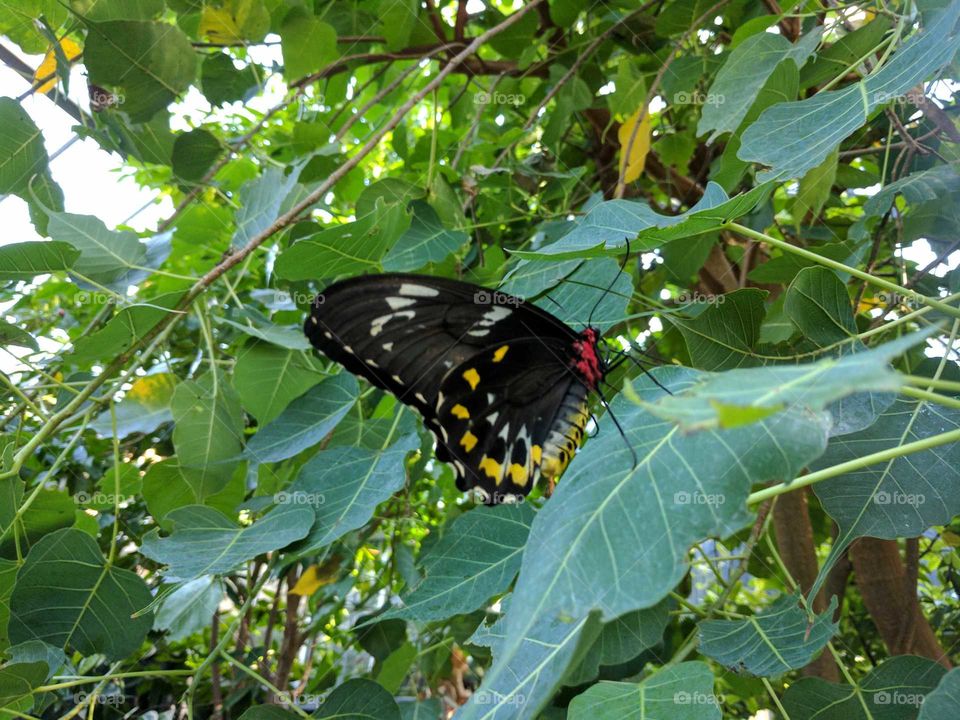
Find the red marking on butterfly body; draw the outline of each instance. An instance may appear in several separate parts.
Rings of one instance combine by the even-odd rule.
[[[580,333],[580,339],[573,343],[575,357],[571,363],[590,390],[594,390],[604,374],[597,351],[598,334],[594,328],[588,328]]]

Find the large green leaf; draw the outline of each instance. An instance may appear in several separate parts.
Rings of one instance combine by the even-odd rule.
[[[38,639],[61,648],[68,647],[85,655],[102,653],[110,660],[125,658],[137,649],[151,627],[152,613],[145,612],[134,617],[150,605],[152,596],[144,581],[136,573],[108,564],[93,538],[81,530],[65,528],[42,537],[31,549],[17,576],[17,582],[10,600],[9,638],[15,643]]]
[[[216,509],[230,516],[243,499],[245,490],[243,467],[237,469],[229,462],[198,469],[181,466],[176,456],[151,465],[142,481],[142,491],[148,510],[161,527],[167,528],[170,524],[166,517],[172,511],[185,506],[202,504]]]
[[[156,531],[144,537],[141,549],[143,555],[169,567],[167,572],[182,580],[188,580],[205,575],[221,575],[227,573],[240,564],[261,554],[281,548],[304,537],[309,530],[314,518],[313,511],[305,505],[283,504],[273,509],[251,525],[241,526],[215,509],[197,505],[180,508],[171,512],[168,517],[175,529],[169,536],[161,538]]]
[[[532,717],[550,694],[551,687],[530,689],[539,673],[522,650],[535,632],[555,618],[566,618],[568,628],[595,610],[610,620],[630,611],[656,605],[685,574],[688,547],[706,536],[731,534],[751,522],[744,503],[751,485],[774,479],[789,479],[824,450],[829,420],[825,413],[813,414],[805,410],[788,410],[750,427],[686,434],[620,397],[611,404],[626,435],[621,437],[608,417],[601,418],[599,436],[588,442],[574,459],[550,501],[535,517],[507,617],[505,640],[481,687],[506,697],[520,693],[529,699],[521,717]],[[690,369],[660,368],[653,371],[660,383],[676,394],[697,381],[699,373]],[[637,384],[646,401],[655,401],[665,392],[646,379]],[[508,717],[506,704],[498,702],[486,712],[465,717]]]
[[[356,447],[335,447],[319,453],[309,461],[289,488],[274,498],[279,503],[305,503],[316,510],[316,517],[309,535],[300,546],[305,550],[317,550],[366,523],[378,505],[403,486],[406,478],[404,463],[406,455],[420,445],[417,435],[406,435],[388,447],[378,450]]]
[[[746,115],[757,95],[778,64],[785,60],[791,60],[800,68],[819,44],[823,28],[817,28],[801,38],[795,45],[782,36],[764,32],[753,35],[737,46],[729,55],[710,88],[708,98],[697,127],[697,136],[713,131],[706,142],[712,143],[721,133],[735,131]]]
[[[400,713],[393,696],[377,683],[366,679],[351,679],[334,689],[312,717],[317,718],[329,718],[339,720],[400,720]]]
[[[799,178],[818,165],[845,139],[863,125],[875,110],[907,92],[951,61],[960,44],[960,34],[955,27],[960,11],[960,3],[954,1],[944,8],[924,13],[924,29],[901,46],[889,61],[862,81],[835,91],[824,91],[804,100],[777,104],[767,109],[744,133],[738,157],[767,166],[769,170],[757,176],[761,181]]]
[[[239,352],[234,371],[234,385],[245,409],[257,418],[260,423],[265,424],[277,418],[290,402],[324,379],[318,361],[305,352],[285,349],[265,342],[254,342],[247,345]]]
[[[917,720],[940,720],[948,717],[960,715],[960,668],[955,668],[943,676],[938,685],[925,698]]]
[[[167,632],[167,641],[174,642],[185,639],[190,635],[210,626],[211,619],[224,595],[224,589],[220,580],[214,577],[204,576],[186,582],[165,597],[156,614],[152,629]]]
[[[296,399],[275,419],[257,432],[248,443],[244,454],[259,463],[274,462],[288,458],[317,443],[329,434],[353,406],[359,393],[359,388],[355,377],[349,373],[343,372],[318,384]]]
[[[912,720],[916,718],[926,695],[935,688],[947,671],[942,666],[928,659],[914,656],[895,656],[884,661],[868,673],[855,686],[829,683],[819,678],[803,678],[790,685],[782,699],[783,706],[792,720]]]
[[[48,672],[48,665],[44,662],[13,662],[5,665],[0,671],[0,708],[7,709],[11,717],[21,716],[32,708],[34,702],[33,691],[45,682]]]
[[[117,87],[121,89],[118,98],[122,97],[121,109],[136,121],[146,121],[186,90],[195,78],[197,66],[197,56],[187,36],[175,25],[160,22],[109,21],[101,23],[89,23],[83,59],[92,82],[104,87]]]
[[[319,70],[338,57],[337,42],[337,34],[333,27],[314,16],[312,10],[295,7],[287,14],[280,31],[285,73],[287,80],[293,81]]]
[[[176,386],[176,377],[171,373],[157,373],[136,378],[125,393],[123,399],[114,409],[118,437],[123,438],[134,433],[150,433],[162,424],[173,420],[170,405]],[[108,409],[99,415],[89,426],[101,437],[113,437],[113,417]]]
[[[713,693],[713,676],[708,665],[701,662],[684,662],[672,667],[663,668],[637,683],[603,681],[598,683],[573,699],[570,705],[568,715],[569,720],[718,720],[722,717],[718,700]]]
[[[535,304],[574,327],[581,327],[587,324],[603,329],[622,321],[633,293],[633,285],[629,274],[622,272],[618,263],[612,258],[596,258],[582,262],[580,266],[554,287],[534,300]]]
[[[834,271],[818,266],[801,269],[788,288],[784,304],[784,311],[803,336],[822,348],[848,339],[858,334],[850,299],[845,286]]]
[[[437,263],[442,261],[461,247],[470,239],[465,232],[445,229],[435,210],[426,202],[418,200],[413,203],[413,217],[409,229],[399,237],[383,258],[383,269],[387,271],[408,272],[420,269],[429,263]]]
[[[6,281],[15,280],[29,280],[38,275],[66,270],[70,269],[80,255],[79,251],[67,242],[30,242],[14,243],[0,247],[0,280]]]
[[[806,665],[822,650],[837,630],[839,624],[832,621],[836,606],[835,598],[828,609],[809,623],[807,614],[799,605],[797,596],[784,595],[777,599],[767,611],[741,620],[709,620],[700,623],[700,652],[737,671],[745,670],[757,676],[774,677]]]
[[[232,240],[233,247],[243,247],[273,224],[279,215],[284,201],[296,187],[302,166],[294,165],[289,171],[273,166],[267,168],[262,174],[247,182],[239,192],[240,209],[236,213],[235,223],[236,227]]]
[[[402,606],[387,612],[381,618],[397,617],[424,622],[447,618],[477,609],[491,596],[505,591],[518,571],[523,550],[535,512],[527,504],[477,508],[457,518],[421,562],[425,578],[402,598]]]
[[[706,370],[724,370],[757,363],[753,350],[759,338],[760,327],[765,314],[764,303],[766,292],[758,289],[747,288],[709,298],[705,307],[687,306],[684,311],[695,310],[699,313],[689,317],[676,313],[664,317],[678,328],[684,339],[694,366]]]

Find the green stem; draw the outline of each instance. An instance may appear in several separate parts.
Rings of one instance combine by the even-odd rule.
[[[271,691],[278,698],[286,694],[268,680],[251,668],[232,657],[227,653],[221,650],[219,656],[245,674],[252,678],[257,682]],[[300,708],[297,703],[293,702],[286,703],[293,712],[304,718],[308,718],[311,716]]]
[[[938,299],[925,296],[911,289],[901,286],[839,262],[752,229],[731,221],[724,226],[729,229],[740,234],[776,247],[824,266],[850,275],[873,285],[901,295],[905,300],[910,299],[941,311],[955,318],[960,318],[960,309],[947,304]]]
[[[960,399],[955,398],[909,386],[905,386],[900,389],[901,394],[938,404],[951,408],[960,409]]]
[[[108,674],[99,676],[55,676],[59,677],[73,677],[68,681],[39,686],[33,689],[34,693],[51,692],[87,684],[100,682],[105,679],[118,679],[144,677],[148,678],[186,676],[193,674],[193,670],[186,669],[176,670],[165,670],[137,671]]]
[[[901,375],[902,379],[909,385],[927,388],[932,388],[952,392],[960,392],[960,382],[936,379],[922,376],[908,375]]]
[[[862,457],[813,472],[788,482],[771,486],[750,494],[747,500],[748,504],[753,504],[785,493],[857,470],[867,466],[947,444],[960,441],[960,429],[957,429],[867,455]]]

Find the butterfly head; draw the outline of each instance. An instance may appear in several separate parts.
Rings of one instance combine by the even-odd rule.
[[[578,339],[573,343],[574,355],[572,362],[573,367],[584,383],[591,390],[596,389],[597,385],[604,376],[606,371],[605,363],[600,356],[598,351],[599,333],[596,328],[588,327],[579,333]]]

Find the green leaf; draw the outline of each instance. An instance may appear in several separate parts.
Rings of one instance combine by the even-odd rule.
[[[220,477],[231,472],[237,461],[229,462],[240,454],[243,429],[243,415],[237,395],[223,377],[206,374],[195,381],[189,380],[178,384],[169,403],[174,421],[173,441],[181,467],[191,469],[198,476],[202,494],[207,494],[207,483],[220,483]]]
[[[438,720],[441,716],[441,706],[439,698],[431,698],[423,701],[405,702],[399,703],[400,716],[401,720]]]
[[[319,442],[331,432],[356,402],[359,390],[356,378],[346,371],[324,380],[290,403],[278,417],[257,432],[248,443],[244,454],[259,463],[275,462],[289,458]]]
[[[97,217],[65,213],[51,213],[48,225],[48,232],[53,239],[70,244],[81,254],[71,265],[74,272],[99,284],[118,291],[125,291],[130,283],[128,279],[128,272],[147,263],[147,249],[135,233],[128,231],[110,231]]]
[[[784,304],[784,311],[803,336],[819,347],[824,347],[849,340],[858,332],[853,315],[852,305],[846,287],[834,271],[818,266],[801,269],[788,288]]]
[[[164,0],[70,0],[71,9],[85,19],[94,22],[100,22],[118,20],[150,20],[164,11]]]
[[[80,252],[69,243],[52,241],[50,242],[30,242],[14,243],[0,247],[0,281],[22,280],[29,280],[38,275],[69,270],[80,256]]]
[[[576,455],[551,499],[535,517],[507,617],[505,639],[481,688],[508,697],[521,693],[528,699],[524,717],[532,717],[550,694],[552,686],[537,688],[540,673],[524,648],[545,625],[564,619],[569,628],[597,610],[607,620],[657,603],[685,576],[689,545],[705,537],[730,535],[751,522],[744,503],[752,485],[777,478],[790,479],[826,446],[827,420],[801,409],[788,410],[750,427],[686,434],[619,396],[610,403],[627,437],[621,437],[607,415],[600,419],[599,433]],[[676,395],[698,379],[699,373],[690,369],[658,368],[651,371],[660,383]],[[665,392],[646,379],[638,384],[646,401],[655,401]],[[506,702],[497,702],[491,713],[508,711]],[[564,640],[564,645],[576,645],[576,637]],[[638,456],[635,464],[631,446]],[[626,553],[615,549],[633,548]]]
[[[791,684],[782,698],[782,703],[791,720],[866,720],[882,718],[886,720],[911,720],[917,716],[926,695],[935,688],[946,672],[942,666],[925,658],[904,655],[889,658],[866,674],[855,686],[829,683],[819,678],[803,678]]]
[[[270,227],[279,217],[284,201],[296,188],[302,165],[294,165],[286,174],[283,169],[271,165],[263,173],[244,184],[239,193],[240,208],[236,214],[236,228],[232,240],[232,246],[236,248],[244,247]]]
[[[960,34],[954,29],[960,12],[960,3],[951,3],[938,11],[924,14],[924,29],[902,45],[889,61],[862,81],[835,91],[823,91],[807,99],[777,104],[769,108],[744,132],[738,158],[770,167],[757,177],[761,182],[799,178],[822,163],[829,153],[865,123],[874,110],[887,104],[895,97],[904,94],[951,61],[960,44]]]
[[[711,182],[697,204],[686,212],[671,216],[661,215],[653,210],[643,201],[612,200],[599,203],[593,206],[570,233],[553,243],[535,251],[517,251],[512,254],[525,258],[550,257],[558,258],[585,257],[624,247],[629,239],[631,251],[651,250],[673,240],[715,230],[726,222],[745,215],[765,200],[772,188],[768,185],[758,186],[743,194],[730,198],[718,184]]]
[[[378,683],[364,679],[351,679],[335,688],[312,717],[317,718],[336,718],[336,720],[400,720],[400,712],[392,695]]]
[[[211,133],[201,128],[197,128],[185,133],[178,135],[173,147],[172,156],[172,167],[176,176],[189,183],[196,183],[202,180],[207,172],[224,151],[218,139]]]
[[[167,528],[170,524],[167,515],[174,510],[185,506],[202,504],[216,509],[231,516],[243,498],[246,490],[243,476],[240,471],[227,464],[198,469],[182,467],[175,456],[164,461],[151,465],[142,481],[142,491],[148,510],[161,526]]]
[[[319,70],[334,61],[339,55],[337,48],[337,34],[333,27],[315,17],[311,11],[295,6],[287,15],[280,30],[285,76],[289,81],[297,80]]]
[[[410,226],[411,218],[402,204],[386,205],[378,198],[375,211],[357,221],[336,226],[300,240],[281,254],[277,260],[275,269],[278,276],[288,280],[309,280],[330,279],[344,275],[352,275],[381,270],[381,262],[387,252]]]
[[[404,643],[383,660],[376,681],[391,694],[398,692],[413,663],[418,658],[418,651],[415,645],[409,641]]]
[[[403,487],[406,477],[404,462],[407,454],[420,446],[417,435],[406,435],[384,450],[374,450],[356,447],[335,447],[319,453],[306,463],[295,480],[285,492],[278,493],[274,501],[280,503],[307,503],[316,510],[316,518],[308,536],[300,546],[304,552],[319,550],[351,531],[364,525],[373,514],[377,506]]]
[[[790,283],[802,268],[818,266],[817,262],[789,252],[785,252],[759,265],[748,273],[748,279],[758,283]],[[813,246],[805,248],[818,255],[841,262],[847,261],[851,256],[852,251],[849,245],[840,242]]]
[[[535,300],[536,304],[567,323],[573,325],[589,322],[602,330],[622,321],[634,291],[630,275],[621,271],[619,263],[611,258],[595,258],[582,263],[560,283]]]
[[[36,340],[30,333],[15,325],[0,318],[0,346],[6,346],[11,345],[39,351],[39,346]]]
[[[814,60],[802,68],[800,75],[801,87],[805,89],[832,80],[845,74],[851,66],[858,64],[866,56],[879,47],[884,35],[891,29],[893,22],[889,16],[879,15],[868,23],[844,35],[828,47],[819,49]]]
[[[799,228],[810,220],[817,218],[831,194],[836,177],[839,156],[838,151],[834,150],[824,160],[821,164],[808,171],[800,181],[797,192],[790,207],[795,227]]]
[[[655,404],[645,404],[646,409],[658,417],[677,423],[685,431],[723,427],[722,414],[724,408],[763,409],[774,411],[804,407],[818,412],[840,398],[865,391],[896,392],[902,385],[901,376],[890,368],[889,363],[929,335],[928,331],[915,333],[864,351],[848,353],[841,357],[826,358],[810,363],[739,369],[713,374],[701,374],[695,384],[676,394],[662,397]]]
[[[535,512],[527,504],[477,508],[457,518],[421,561],[424,579],[401,599],[402,605],[378,617],[411,619],[421,623],[470,612],[482,606],[487,599],[506,590],[519,569],[521,556]]]
[[[217,323],[234,328],[247,335],[290,350],[309,350],[311,345],[304,335],[302,326],[284,326],[275,324],[249,313],[242,318],[242,322],[237,322],[223,317],[215,316],[214,318]]]
[[[152,603],[152,596],[144,581],[135,573],[107,563],[94,539],[81,530],[65,528],[43,536],[31,549],[17,576],[17,582],[10,600],[10,639],[14,643],[38,639],[60,648],[70,648],[84,655],[102,653],[110,660],[118,660],[130,655],[139,647],[151,625],[151,612],[132,617]]]
[[[738,128],[762,88],[778,64],[786,60],[792,60],[798,68],[802,67],[819,44],[823,28],[815,28],[792,45],[784,36],[763,32],[752,35],[737,46],[729,55],[710,88],[707,103],[704,107],[696,131],[697,136],[712,132],[707,142],[712,144],[723,132],[732,132]]]
[[[89,73],[90,81],[100,86],[121,88],[123,99],[120,109],[135,121],[140,122],[148,120],[186,90],[196,77],[197,57],[188,38],[177,26],[159,22],[109,21],[101,23],[89,23],[84,53],[84,63]]]
[[[415,201],[412,206],[413,216],[410,227],[394,244],[383,258],[383,269],[387,271],[408,272],[420,269],[429,263],[440,263],[466,243],[470,237],[464,232],[446,230],[432,207],[423,201]]]
[[[34,702],[33,693],[34,689],[44,684],[48,673],[48,665],[44,662],[32,662],[30,663],[9,663],[0,670],[0,708],[9,709],[11,717],[25,713],[33,707]]]
[[[925,698],[916,720],[938,720],[960,714],[960,668],[955,668],[943,676],[939,683]]]
[[[30,204],[32,216],[39,232],[46,233],[46,217],[44,209],[37,204],[38,199],[46,206],[46,210],[63,210],[63,194],[49,174],[49,160],[40,131],[26,112],[14,98],[0,98],[0,127],[4,128],[0,136],[0,195],[15,194]],[[55,256],[45,255],[38,257],[34,255],[27,259],[31,264],[35,262],[56,262]],[[5,270],[5,252],[0,257],[0,271]]]
[[[212,105],[221,105],[235,101],[245,101],[251,98],[260,86],[252,65],[248,65],[240,70],[236,68],[231,57],[221,52],[207,57],[202,63],[201,72],[201,82],[204,95]]]
[[[324,379],[318,361],[305,352],[284,349],[264,342],[255,342],[245,346],[238,356],[234,371],[234,385],[245,409],[257,418],[261,424],[266,424],[278,417],[291,401]]]
[[[713,694],[713,676],[708,665],[701,662],[684,662],[672,667],[660,669],[639,683],[615,682],[599,682],[571,701],[568,716],[569,720],[643,720],[657,718],[676,720],[718,720],[722,717],[718,700]]]
[[[810,622],[806,613],[798,604],[798,596],[782,595],[767,611],[743,620],[710,620],[699,623],[701,652],[735,671],[745,670],[758,677],[776,677],[790,670],[802,668],[813,660],[836,632],[839,624],[831,621],[836,609],[836,597],[832,600],[829,608]]]
[[[122,439],[134,433],[150,433],[162,424],[173,420],[170,405],[176,385],[176,377],[171,373],[157,373],[137,378],[126,392],[123,399],[116,405],[115,410],[118,437]],[[108,409],[99,415],[89,426],[101,437],[113,437],[113,420]]]
[[[415,0],[381,0],[378,9],[377,15],[380,19],[379,31],[385,38],[388,49],[392,51],[400,50],[407,46],[411,34],[417,22],[417,15],[419,11],[419,3]]]
[[[310,507],[289,504],[278,506],[249,526],[242,527],[217,510],[199,505],[183,507],[169,513],[168,518],[175,528],[169,536],[162,538],[155,531],[144,537],[141,549],[143,555],[161,564],[168,565],[168,573],[182,580],[189,580],[205,575],[224,575],[240,564],[259,555],[282,548],[304,537],[313,523],[314,515]]]
[[[675,312],[664,317],[682,333],[694,366],[707,370],[723,370],[757,363],[753,350],[758,341],[760,328],[765,314],[764,303],[766,292],[758,289],[746,288],[722,295],[716,296],[708,306],[693,317],[685,317]]]
[[[153,626],[154,630],[167,632],[167,642],[175,642],[185,639],[195,632],[199,632],[210,626],[212,617],[224,595],[224,589],[221,581],[213,577],[204,576],[184,583],[165,597],[156,614]]]

